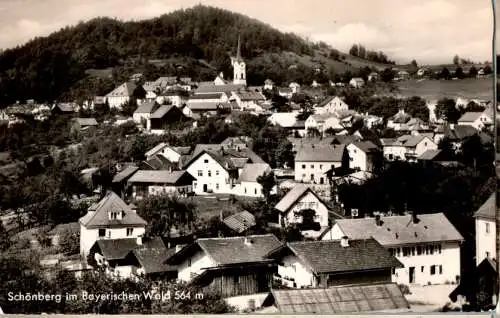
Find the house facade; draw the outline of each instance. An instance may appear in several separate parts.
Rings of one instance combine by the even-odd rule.
[[[349,157],[349,168],[369,172],[373,172],[375,163],[377,159],[376,157],[379,153],[378,147],[370,141],[359,141],[347,145],[346,150]]]
[[[383,153],[385,158],[390,161],[395,160],[410,161],[414,161],[427,151],[432,150],[438,150],[438,145],[432,139],[427,136],[423,135],[405,135],[395,139],[381,139],[383,147]]]
[[[186,196],[193,192],[192,187],[193,183],[196,179],[186,171],[151,170],[138,170],[128,181],[129,186],[132,187],[132,195],[134,199],[139,200],[149,196],[171,194],[182,196]]]
[[[330,113],[334,113],[338,111],[344,111],[349,109],[349,107],[342,99],[337,96],[330,96],[325,100],[317,105],[315,108],[315,113],[318,114]]]
[[[185,170],[193,176],[196,180],[193,184],[193,190],[196,194],[217,193],[223,193],[228,194],[232,193],[237,177],[235,171],[231,165],[217,154],[207,151],[203,151],[193,159],[185,166]]]
[[[457,123],[458,125],[475,127],[475,129],[479,131],[483,130],[488,127],[492,126],[494,123],[493,119],[492,112],[488,110],[482,112],[467,112],[459,119]]]
[[[154,112],[147,121],[147,125],[146,129],[152,133],[157,134],[163,134],[169,125],[185,122],[187,119],[183,113],[178,107],[171,105],[163,105]]]
[[[405,266],[392,272],[392,281],[400,284],[415,284],[419,285],[452,283],[459,281],[461,276],[460,255],[460,246],[463,241],[463,237],[449,221],[443,213],[415,215],[414,213],[410,215],[381,217],[380,214],[374,218],[352,219],[342,219],[336,220],[336,224],[321,239],[326,240],[336,240],[345,236],[354,239],[373,238],[383,246]]]
[[[320,227],[327,227],[329,223],[329,210],[326,204],[308,187],[302,184],[298,184],[287,193],[277,204],[274,208],[280,213],[279,222],[280,227],[286,227],[292,224],[301,224],[304,218],[296,213],[305,209],[311,209],[315,211],[314,221],[319,223]]]
[[[150,118],[152,113],[153,113],[157,110],[159,106],[153,101],[148,101],[141,103],[133,114],[133,119],[136,124],[142,124],[146,126],[148,121]]]
[[[80,227],[80,254],[85,260],[91,248],[97,240],[130,239],[135,239],[143,236],[145,232],[146,222],[137,214],[135,209],[129,206],[115,193],[110,191],[97,203],[89,207],[87,214],[79,219]]]
[[[258,182],[258,178],[263,175],[273,171],[267,163],[247,163],[239,174],[239,176],[236,182],[236,186],[233,191],[234,195],[253,197],[263,197],[262,185]],[[275,194],[277,190],[277,185],[272,189],[271,194]]]
[[[305,183],[328,184],[328,179],[327,172],[333,169],[341,167],[345,164],[347,159],[345,149],[345,145],[306,145],[297,149],[294,164],[295,181]]]
[[[495,194],[492,194],[488,199],[476,212],[474,216],[475,218],[476,252],[476,264],[478,265],[486,258],[497,259],[496,234],[496,209]]]
[[[132,82],[126,82],[121,85],[117,87],[112,91],[105,96],[106,100],[108,104],[111,109],[120,109],[126,104],[130,102],[134,91],[136,87],[136,84]]]
[[[363,86],[364,86],[365,82],[362,78],[358,77],[354,78],[352,78],[349,82],[350,85],[355,88],[359,88]]]

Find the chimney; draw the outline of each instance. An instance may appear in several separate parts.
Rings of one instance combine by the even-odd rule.
[[[348,238],[347,236],[343,236],[340,241],[341,248],[342,247],[344,248],[349,247],[349,243]]]
[[[419,222],[416,212],[412,211],[410,213],[412,218],[412,222],[415,224]]]
[[[252,242],[250,238],[246,237],[244,239],[244,244],[247,246],[251,246],[253,242]]]
[[[378,215],[375,215],[375,221],[377,226],[381,226],[382,224],[381,218],[380,214],[376,214]]]
[[[142,245],[143,243],[142,236],[138,236],[136,241],[137,243],[137,245]]]

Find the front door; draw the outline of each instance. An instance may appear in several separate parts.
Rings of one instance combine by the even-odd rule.
[[[207,184],[203,184],[203,192],[207,193],[206,192],[208,191],[208,187]]]
[[[414,284],[415,282],[415,267],[409,267],[409,282],[410,284]]]

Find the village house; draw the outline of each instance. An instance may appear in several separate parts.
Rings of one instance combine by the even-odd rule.
[[[321,228],[326,228],[329,224],[329,208],[319,197],[314,191],[305,185],[301,184],[297,184],[276,204],[275,209],[280,213],[279,222],[280,227],[285,228],[293,224],[302,224],[303,218],[298,212],[307,209],[311,209],[315,211],[314,222],[318,222]]]
[[[136,276],[143,278],[147,278],[156,281],[160,280],[163,281],[174,281],[177,277],[177,267],[166,264],[166,260],[176,252],[178,246],[171,248],[167,248],[161,241],[156,241],[158,244],[152,244],[146,241],[146,243],[130,251],[128,255],[125,258],[125,263],[130,264],[132,273]]]
[[[347,237],[339,240],[289,242],[270,253],[268,257],[275,259],[278,265],[278,269],[275,277],[276,281],[290,288],[327,288],[345,285],[381,283],[390,283],[392,271],[403,266],[394,256],[374,239],[349,240]]]
[[[268,90],[272,91],[274,87],[274,82],[272,80],[268,79],[267,78],[264,82],[264,90]]]
[[[161,143],[156,146],[145,153],[145,156],[147,160],[151,159],[155,155],[159,154],[163,156],[171,162],[175,163],[179,162],[181,157],[189,154],[191,150],[191,147],[172,147],[165,143]]]
[[[145,232],[146,222],[137,214],[136,210],[127,205],[118,195],[110,190],[99,202],[92,205],[88,208],[87,214],[79,219],[80,227],[80,253],[82,259],[86,259],[91,248],[97,240],[130,239],[136,240],[139,237],[143,236]]]
[[[172,162],[160,153],[149,157],[147,160],[141,162],[139,165],[140,170],[166,170],[171,171],[178,170],[179,165],[175,162]]]
[[[455,125],[451,124],[445,126],[437,132],[435,134],[435,142],[438,142],[444,138],[446,138],[451,142],[452,148],[455,152],[459,152],[461,150],[463,142],[472,136],[479,134],[478,130],[472,126],[466,125]]]
[[[272,260],[266,258],[267,254],[281,245],[281,241],[271,234],[240,237],[214,238],[199,238],[193,243],[183,248],[168,259],[166,263],[176,266],[178,270],[178,279],[191,285],[203,287],[202,290],[213,291],[225,297],[254,294],[269,291],[269,287],[272,282],[272,277],[276,269]]]
[[[98,124],[95,118],[75,118],[72,120],[71,131],[73,132],[77,132],[89,129],[89,128],[98,126]]]
[[[384,121],[382,117],[377,116],[368,114],[369,113],[366,113],[362,115],[363,120],[365,128],[371,129],[382,125]]]
[[[71,115],[77,112],[77,105],[73,103],[58,103],[54,104],[50,111],[51,111],[52,114],[57,115]]]
[[[341,120],[335,114],[329,113],[325,113],[321,114],[313,114],[308,117],[305,122],[305,127],[308,134],[312,131],[317,130],[322,137],[329,128],[336,131],[340,131],[344,129]]]
[[[295,165],[294,169],[295,175],[295,181],[300,182],[320,184],[328,184],[327,172],[343,166],[346,166],[348,158],[346,155],[345,145],[311,145],[298,148],[295,158]]]
[[[124,198],[126,194],[125,191],[127,190],[126,185],[128,180],[133,174],[139,170],[139,167],[138,167],[134,165],[129,165],[114,175],[114,176],[112,180],[112,188],[114,193],[120,194],[121,197]]]
[[[329,97],[318,104],[314,107],[315,113],[316,114],[323,114],[328,113],[332,114],[338,111],[348,110],[350,108],[349,107],[342,99],[337,96],[329,96]]]
[[[215,145],[209,149],[204,149],[197,144],[198,149],[194,149],[192,157],[184,163],[182,169],[187,171],[197,179],[193,184],[193,189],[196,194],[216,193],[233,194],[236,183],[242,170],[247,163],[265,163],[258,156],[249,149],[245,148],[237,150],[229,149],[225,149],[220,145]]]
[[[305,121],[301,121],[297,120],[298,111],[294,111],[292,112],[288,112],[274,113],[267,119],[270,123],[274,125],[278,125],[284,128],[292,135],[297,134],[302,137],[306,135]]]
[[[261,105],[266,99],[262,93],[258,92],[246,91],[241,90],[237,92],[234,92],[231,98],[235,100],[237,104],[242,111],[262,111]]]
[[[493,116],[492,111],[488,110],[482,112],[467,112],[458,120],[457,125],[468,126],[474,127],[476,130],[480,131],[490,127],[494,124]]]
[[[238,150],[238,149],[247,148],[252,149],[253,141],[254,140],[250,137],[246,136],[240,136],[236,137],[229,137],[220,143],[221,147],[222,146],[226,149],[230,149],[230,148]]]
[[[156,98],[156,102],[162,105],[166,105],[170,104],[182,109],[183,105],[187,102],[189,96],[189,92],[185,90],[181,89],[170,89],[168,90],[163,90],[159,91],[158,95]]]
[[[173,124],[180,123],[187,121],[187,118],[180,109],[174,106],[170,105],[163,105],[154,112],[147,121],[147,125],[146,129],[152,133],[157,134],[163,134],[168,127]]]
[[[279,88],[278,89],[278,95],[282,97],[284,97],[288,99],[291,99],[293,95],[293,90],[291,88],[287,87],[281,87]]]
[[[153,170],[139,170],[133,174],[127,183],[132,189],[132,197],[136,200],[141,200],[150,196],[171,194],[182,196],[186,196],[192,193],[192,186],[194,181],[197,181],[192,175],[185,171]]]
[[[228,102],[230,95],[229,95],[225,92],[215,92],[213,93],[199,94],[191,95],[188,100],[186,104],[203,103],[224,103]]]
[[[89,251],[89,256],[96,262],[97,266],[104,269],[106,274],[112,277],[124,279],[138,277],[145,277],[145,267],[139,263],[133,251],[140,249],[143,250],[149,250],[160,251],[165,253],[167,249],[160,237],[145,239],[139,236],[135,238],[105,239],[100,239],[96,241]],[[151,259],[146,261],[155,261]]]
[[[372,82],[375,81],[379,80],[379,74],[376,72],[371,72],[368,76],[368,81]]]
[[[201,116],[215,116],[219,112],[230,112],[233,106],[229,103],[211,102],[198,102],[192,103],[188,102],[182,111],[184,115],[188,117],[197,119]]]
[[[428,72],[428,70],[424,68],[420,68],[419,70],[418,68],[417,75],[417,76],[421,77],[425,76]]]
[[[349,82],[349,86],[350,85],[355,88],[359,88],[363,86],[364,86],[365,82],[362,78],[358,77],[354,77],[356,78],[352,78]]]
[[[430,138],[424,135],[404,135],[400,137],[395,139],[380,139],[383,146],[383,151],[384,157],[388,160],[392,161],[393,160],[414,161],[424,153],[428,150],[434,150],[438,149],[438,145]]]
[[[157,97],[160,90],[161,89],[157,86],[155,81],[146,81],[142,86],[143,88],[146,92],[145,100],[148,101],[155,101]]]
[[[354,142],[347,145],[346,150],[349,157],[349,168],[362,171],[373,172],[373,171],[378,159],[377,156],[382,154],[378,147],[374,143],[370,141],[361,141],[359,142]]]
[[[264,174],[268,174],[273,171],[267,163],[247,163],[242,169],[236,182],[236,186],[234,190],[234,194],[242,196],[255,197],[263,197],[264,195],[262,190],[262,186],[257,179]],[[270,194],[275,194],[277,190],[277,186],[275,186]]]
[[[388,119],[387,124],[387,128],[396,130],[397,131],[401,130],[402,126],[403,126],[409,122],[412,118],[410,114],[408,114],[403,110],[405,109],[400,109],[396,114]]]
[[[410,79],[410,75],[409,72],[402,70],[397,72],[395,77],[394,80],[397,81],[403,81],[408,80]]]
[[[117,109],[121,110],[124,105],[128,103],[132,100],[133,93],[136,87],[136,84],[132,82],[125,82],[106,95],[105,96],[106,100],[108,104],[111,109]]]
[[[496,234],[496,214],[497,208],[495,200],[496,193],[493,193],[483,205],[474,213],[475,221],[476,264],[478,265],[486,258],[497,259]]]
[[[377,215],[373,218],[345,219],[338,219],[333,227],[323,236],[321,240],[337,240],[346,236],[351,240],[365,239],[372,238],[386,248],[403,264],[404,268],[393,270],[392,279],[399,284],[416,284],[420,285],[453,283],[459,281],[461,273],[460,246],[464,239],[461,235],[449,221],[443,213],[417,215],[412,212],[410,215],[396,216],[383,216]]]
[[[300,92],[300,86],[301,88],[300,84],[296,83],[297,82],[293,82],[289,84],[289,87],[292,91],[292,95],[295,94],[301,93]]]
[[[147,101],[140,104],[133,114],[133,119],[135,123],[143,125],[145,127],[152,114],[159,108],[159,105],[154,101]]]

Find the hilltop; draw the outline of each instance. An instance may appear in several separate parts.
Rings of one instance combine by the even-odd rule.
[[[52,101],[64,93],[88,87],[112,87],[134,72],[140,71],[151,75],[166,74],[191,76],[195,80],[210,80],[220,71],[230,75],[229,56],[234,53],[239,34],[242,40],[242,53],[248,65],[247,71],[249,84],[261,84],[265,78],[270,77],[277,83],[293,80],[301,82],[331,78],[347,71],[354,72],[363,67],[382,69],[388,66],[349,56],[323,44],[312,43],[294,34],[281,32],[271,26],[254,19],[222,9],[199,5],[189,9],[180,10],[148,20],[127,22],[101,17],[73,26],[64,28],[46,37],[35,38],[24,45],[4,51],[0,56],[0,100],[5,103],[32,98],[41,101]],[[103,93],[96,89],[95,94]]]

